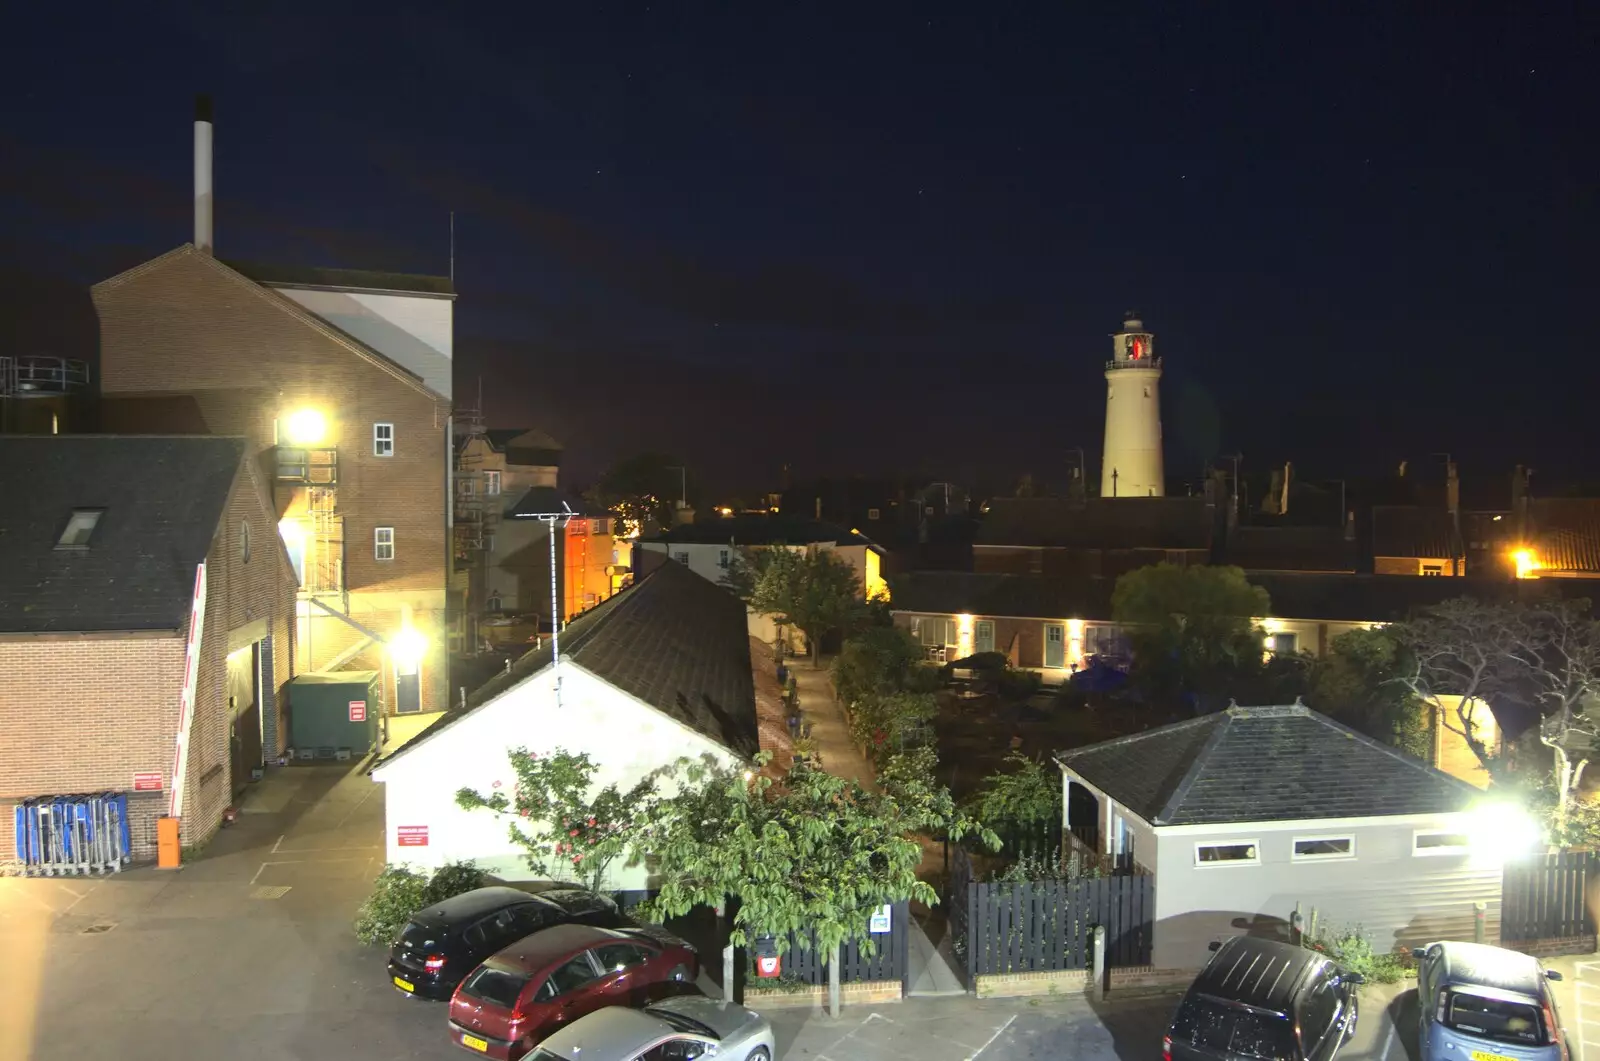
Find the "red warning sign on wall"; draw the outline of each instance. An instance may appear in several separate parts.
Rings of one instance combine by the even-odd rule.
[[[424,825],[420,826],[397,826],[397,846],[428,846],[429,842],[428,835],[429,826]]]
[[[152,772],[134,772],[133,777],[133,791],[161,791],[164,786],[163,774],[157,770]]]
[[[362,700],[349,701],[349,722],[364,722],[366,718],[366,701]]]

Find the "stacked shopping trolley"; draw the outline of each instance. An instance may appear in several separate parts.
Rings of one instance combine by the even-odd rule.
[[[15,808],[15,854],[24,874],[30,876],[60,876],[100,874],[121,871],[131,860],[126,794],[106,793],[95,795],[27,799]]]

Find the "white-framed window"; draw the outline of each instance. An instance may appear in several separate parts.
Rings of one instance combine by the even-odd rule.
[[[916,620],[918,637],[921,643],[927,647],[952,645],[956,643],[956,621],[950,618],[923,616]]]
[[[1420,564],[1422,576],[1443,576],[1444,572],[1444,567],[1443,563],[1425,563]]]
[[[374,556],[376,560],[381,561],[394,560],[395,554],[394,527],[375,527],[374,532]]]
[[[501,494],[501,472],[498,470],[485,470],[484,475],[485,493],[489,496],[497,496]]]
[[[1298,837],[1293,840],[1292,849],[1292,861],[1320,861],[1340,859],[1350,859],[1355,857],[1355,840],[1352,835],[1336,836]]]
[[[1466,853],[1470,847],[1470,838],[1463,833],[1441,830],[1419,830],[1414,833],[1414,856],[1425,856],[1457,855]]]
[[[675,551],[672,558],[682,565],[687,567],[689,564],[689,553],[686,551]]]
[[[105,509],[76,509],[72,511],[67,524],[58,538],[57,549],[86,549],[104,510]]]
[[[1234,865],[1255,865],[1260,863],[1258,841],[1253,839],[1245,840],[1234,840],[1196,843],[1196,865],[1201,866]]]
[[[718,564],[719,568],[726,569],[730,567],[730,555],[731,551],[728,549],[720,549],[718,556]]]
[[[240,527],[240,541],[241,561],[246,564],[250,563],[252,552],[251,531],[250,524],[246,521],[242,521]]]
[[[395,440],[393,423],[378,422],[373,424],[373,454],[378,457],[392,457],[394,453],[394,446]]]
[[[1296,633],[1276,633],[1271,635],[1270,651],[1277,655],[1295,655],[1298,650],[1298,639]]]

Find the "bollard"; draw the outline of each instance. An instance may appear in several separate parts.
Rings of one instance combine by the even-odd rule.
[[[1107,990],[1106,949],[1106,931],[1104,926],[1093,926],[1093,957],[1092,974],[1093,978],[1092,997],[1097,1001],[1104,1001]]]

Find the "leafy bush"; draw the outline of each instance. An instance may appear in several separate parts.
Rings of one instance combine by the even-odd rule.
[[[932,665],[913,665],[904,672],[902,678],[902,686],[905,691],[915,693],[936,693],[944,683],[939,667]]]
[[[1006,667],[999,675],[999,692],[1003,699],[1019,700],[1028,698],[1038,692],[1041,686],[1041,677],[1037,672]]]
[[[1302,946],[1326,954],[1346,970],[1362,975],[1367,982],[1389,984],[1399,982],[1412,970],[1409,956],[1395,951],[1383,952],[1376,950],[1358,925],[1332,934],[1324,934],[1317,937],[1302,936]]]
[[[1010,883],[1063,881],[1098,878],[1102,875],[1099,864],[1076,862],[1058,856],[1044,857],[1029,853],[1017,858],[1003,868],[990,873],[989,881]]]
[[[364,944],[388,944],[396,938],[409,918],[418,911],[449,898],[486,885],[487,877],[470,862],[457,862],[439,867],[430,877],[403,866],[386,865],[374,883],[373,890],[359,908],[354,925],[356,937]]]
[[[948,673],[958,669],[997,673],[1006,669],[1008,661],[1004,653],[989,651],[979,653],[945,664],[943,670]]]
[[[937,699],[931,694],[900,691],[868,695],[856,701],[849,715],[849,727],[852,740],[861,747],[877,767],[882,767],[889,757],[900,751],[925,743],[931,735],[929,725],[938,712]]]

